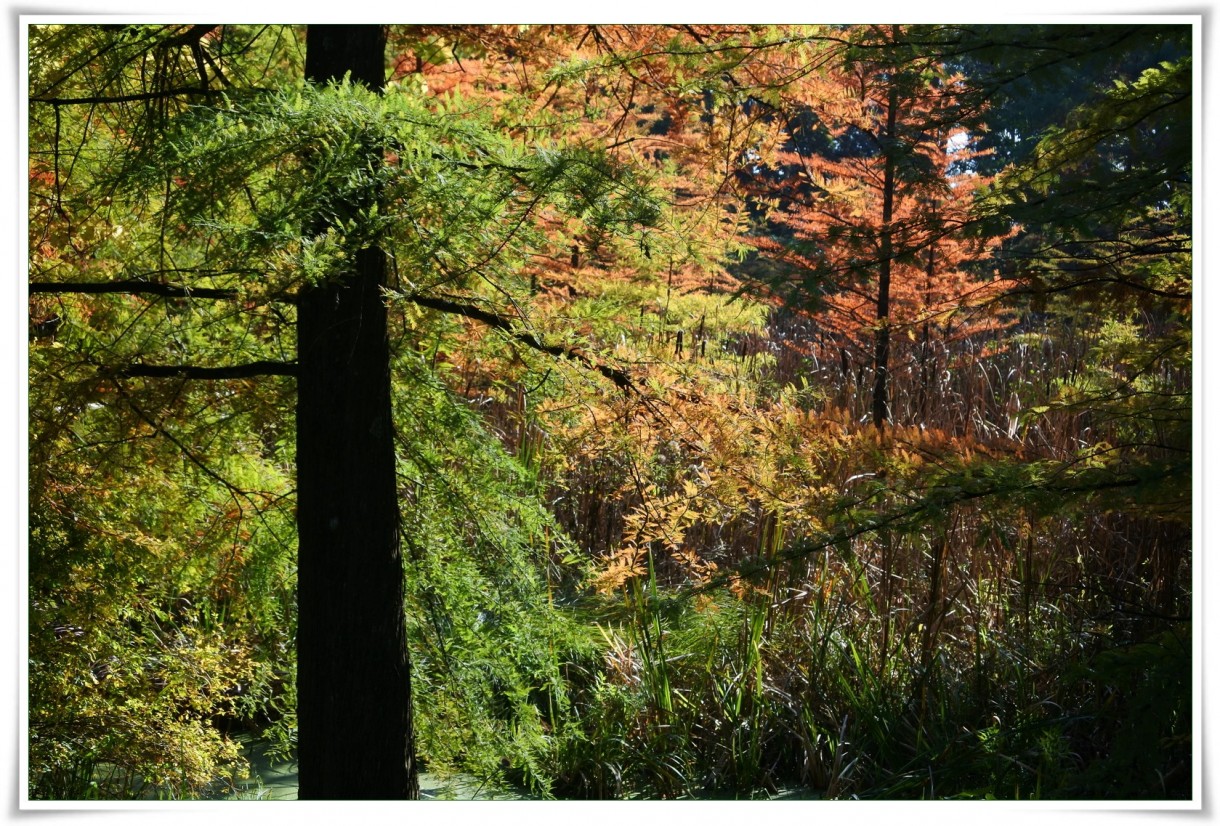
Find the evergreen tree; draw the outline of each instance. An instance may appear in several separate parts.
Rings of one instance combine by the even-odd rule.
[[[387,61],[380,26],[310,27],[305,36],[304,84],[295,78],[291,50],[272,53],[282,69],[267,89],[236,87],[221,95],[211,84],[244,81],[253,40],[235,55],[225,50],[238,35],[211,27],[53,27],[31,52],[33,134],[45,135],[51,150],[32,159],[39,203],[31,292],[35,302],[60,301],[68,329],[96,325],[97,335],[62,336],[93,381],[118,390],[123,404],[128,381],[192,383],[283,376],[296,379],[296,509],[298,528],[298,710],[302,797],[402,798],[416,795],[409,678],[404,629],[403,572],[386,313],[387,298],[479,321],[530,347],[587,365],[625,388],[627,375],[562,345],[544,343],[472,288],[481,281],[502,297],[522,290],[519,262],[544,207],[579,215],[598,233],[653,222],[657,212],[644,187],[593,149],[525,154],[471,117],[424,103],[410,86],[381,97]],[[166,319],[156,311],[174,299],[205,305],[201,331],[170,302]],[[66,169],[66,137],[83,169]],[[100,192],[111,193],[113,208],[99,210]],[[64,47],[85,44],[80,60]],[[203,472],[224,479],[197,456]],[[218,366],[197,363],[208,357],[226,362]]]
[[[787,89],[788,106],[809,112],[816,124],[796,120],[788,126],[794,132],[817,130],[824,136],[820,149],[795,143],[761,160],[780,172],[779,181],[763,180],[758,187],[777,203],[754,245],[782,263],[791,276],[772,285],[785,299],[812,312],[820,320],[818,356],[841,362],[844,383],[871,366],[870,415],[877,428],[894,417],[891,372],[904,348],[894,334],[915,336],[921,324],[926,358],[933,322],[964,335],[968,328],[985,329],[987,322],[961,322],[949,313],[964,317],[969,305],[995,293],[994,288],[981,288],[962,265],[985,257],[994,240],[966,235],[973,195],[982,182],[975,171],[976,145],[984,128],[978,112],[965,107],[969,84],[934,54],[929,56],[906,27],[857,27],[830,67]],[[922,399],[902,405],[907,410],[927,410],[927,383],[911,388]]]
[[[390,352],[384,291],[388,285],[389,258],[379,244],[360,245],[341,271],[297,293],[297,409],[298,607],[300,618],[297,642],[300,798],[407,799],[419,796],[413,739],[409,660],[406,645],[402,558],[390,382]],[[385,33],[381,26],[308,26],[305,79],[321,85],[346,79],[379,91],[385,80]],[[373,203],[335,199],[307,232],[324,235],[333,216],[368,214],[380,195],[375,190],[362,194]],[[357,148],[375,179],[386,149],[372,142]]]

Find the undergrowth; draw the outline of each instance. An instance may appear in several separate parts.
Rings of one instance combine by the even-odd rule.
[[[808,381],[831,368],[810,355],[784,357],[785,317],[773,315],[769,327],[733,332],[675,359],[675,338],[640,333],[651,388],[665,390],[664,404],[601,396],[581,417],[554,406],[547,389],[506,382],[480,396],[485,421],[534,469],[530,478],[591,564],[553,620],[566,643],[547,649],[556,664],[541,696],[517,690],[537,714],[515,724],[517,749],[500,776],[557,797],[758,797],[802,787],[828,798],[1174,799],[1190,797],[1191,754],[1189,486],[1177,487],[1183,468],[1171,456],[1124,447],[1142,438],[1130,416],[1082,415],[1071,402],[1082,381],[1107,382],[1107,336],[1064,335],[1050,326],[1014,335],[1007,346],[967,339],[945,347],[937,394],[971,402],[947,405],[880,431]],[[1154,423],[1160,444],[1189,444],[1189,418],[1177,414]],[[895,396],[916,394],[926,372],[914,357],[892,376]],[[1133,498],[1149,505],[1139,514],[1127,510]]]

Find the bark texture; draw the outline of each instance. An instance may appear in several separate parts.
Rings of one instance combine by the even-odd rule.
[[[354,255],[350,269],[324,284],[302,291],[298,303],[298,392],[297,431],[299,564],[298,702],[299,796],[303,799],[411,799],[419,797],[414,758],[409,669],[403,609],[404,593],[390,390],[389,349],[383,293],[388,261],[382,249],[367,248]],[[350,72],[352,80],[379,90],[384,82],[385,34],[379,25],[309,26],[307,37],[306,75],[314,83],[340,79]]]

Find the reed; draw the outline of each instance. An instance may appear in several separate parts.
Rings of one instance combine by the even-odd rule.
[[[575,625],[593,629],[598,656],[561,664],[563,701],[549,711],[531,759],[552,795],[572,797],[763,796],[799,786],[825,797],[1084,797],[1123,793],[1189,797],[1189,659],[1191,556],[1189,481],[1171,482],[1165,470],[1189,455],[1190,373],[1173,358],[1149,355],[1144,373],[1132,375],[1131,331],[1080,321],[1072,312],[1022,310],[1007,317],[896,328],[890,372],[892,421],[880,432],[869,419],[873,378],[867,353],[852,352],[808,315],[779,310],[737,325],[725,321],[721,304],[691,295],[654,317],[649,309],[623,321],[624,340],[604,350],[632,360],[643,393],[608,396],[562,366],[543,383],[467,381],[470,397],[591,567],[583,582],[551,559]],[[1139,714],[1154,748],[1136,749],[1116,721]],[[652,306],[616,281],[622,306]],[[1153,690],[1164,690],[1166,703],[1153,714],[1142,705]],[[587,393],[577,405],[558,401],[578,386]]]

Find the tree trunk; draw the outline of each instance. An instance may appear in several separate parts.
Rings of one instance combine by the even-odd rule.
[[[897,150],[896,131],[898,100],[898,90],[895,78],[890,78],[890,88],[887,114],[882,214],[875,342],[875,378],[872,403],[873,422],[878,429],[883,429],[889,417],[888,392],[888,376],[890,341],[889,309],[893,250],[893,230],[892,226],[896,180],[896,156]]]
[[[298,499],[298,712],[299,796],[303,799],[410,799],[419,797],[413,746],[409,669],[404,620],[404,591],[390,394],[389,349],[383,293],[388,260],[383,250],[369,247],[354,255],[348,270],[321,285],[301,291],[298,307],[297,495]],[[319,84],[351,73],[351,79],[376,89],[384,84],[385,31],[377,25],[309,26],[307,37],[306,77]]]
[[[925,425],[929,424],[929,410],[932,391],[931,384],[932,379],[931,370],[932,355],[931,350],[931,310],[933,303],[933,287],[936,263],[936,247],[934,243],[928,247],[927,263],[925,269],[925,290],[923,311],[925,316],[922,327],[919,355],[919,394],[917,408],[919,415],[919,423]]]

